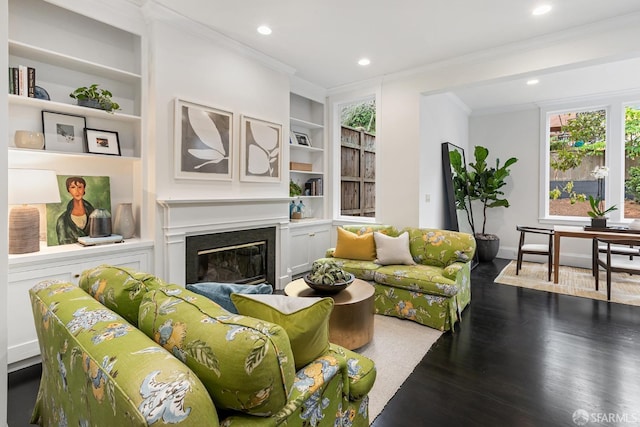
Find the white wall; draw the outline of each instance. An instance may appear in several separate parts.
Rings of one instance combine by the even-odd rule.
[[[527,110],[480,116],[471,116],[469,124],[469,134],[470,152],[467,161],[473,161],[473,147],[479,145],[487,147],[489,151],[488,164],[494,166],[496,158],[500,158],[501,166],[509,157],[515,157],[519,160],[510,167],[511,175],[506,179],[507,185],[502,189],[511,206],[507,208],[493,208],[488,210],[487,216],[486,233],[497,234],[501,238],[499,257],[508,258],[515,258],[519,235],[516,231],[516,225],[538,226],[539,180],[539,109]],[[474,205],[476,231],[480,232],[482,218],[480,210]]]
[[[153,199],[204,199],[288,197],[288,151],[283,144],[281,179],[279,183],[240,182],[240,119],[242,114],[282,125],[283,136],[288,135],[289,111],[289,74],[264,65],[217,34],[164,10],[156,10],[150,33],[150,69],[151,79],[150,96],[152,107],[149,123],[150,150],[155,186],[151,191],[155,192]],[[232,112],[233,117],[232,181],[175,180],[174,175],[174,102],[176,98]],[[156,233],[156,265],[161,266],[164,258],[161,220],[154,228]]]
[[[443,94],[429,95],[421,97],[420,116],[420,155],[418,211],[419,209],[418,226],[432,228],[443,228],[445,224],[445,213],[447,202],[444,191],[444,184],[441,151],[441,144],[446,141],[464,148],[468,153],[468,127],[470,110],[454,95],[449,93]],[[429,195],[429,202],[425,201]]]
[[[421,176],[421,131],[426,126],[421,122],[426,118],[421,112],[421,94],[445,92],[456,87],[494,81],[511,77],[532,75],[541,70],[550,69],[566,69],[582,65],[605,62],[638,55],[636,42],[640,37],[640,27],[631,22],[614,25],[601,25],[588,34],[564,34],[565,38],[554,40],[549,39],[523,47],[514,46],[479,56],[473,56],[427,67],[416,73],[384,77],[381,86],[381,112],[378,118],[379,131],[378,136],[385,142],[381,146],[380,155],[382,162],[377,170],[377,179],[380,183],[377,194],[378,219],[382,222],[404,225],[414,225],[420,223]],[[489,148],[492,155],[505,159],[514,154],[533,164],[538,163],[537,140],[532,147],[531,157],[525,157],[513,152],[512,147],[520,139],[529,140],[530,136],[525,134],[518,128],[503,141],[482,140],[483,145]],[[521,190],[518,186],[522,181],[538,183],[538,169],[533,176],[522,179],[519,175],[514,176],[514,187],[510,190],[524,195],[528,188]],[[516,198],[513,203],[524,204],[524,209],[536,219],[536,202],[534,198],[521,201]],[[515,233],[515,227],[504,225],[497,231],[505,233],[501,237],[511,246]],[[501,214],[496,210],[497,218],[492,211],[488,230],[503,221],[506,210]],[[470,148],[476,143],[475,137],[470,136]],[[533,136],[538,134],[538,128],[532,127]]]

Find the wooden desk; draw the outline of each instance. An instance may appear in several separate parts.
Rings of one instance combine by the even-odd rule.
[[[635,238],[639,238],[640,236],[636,230],[626,233],[622,230],[610,231],[605,231],[585,230],[584,227],[578,226],[554,226],[554,251],[553,268],[554,284],[557,284],[559,279],[560,243],[561,236],[562,237],[583,238],[592,239],[596,237],[604,237]]]

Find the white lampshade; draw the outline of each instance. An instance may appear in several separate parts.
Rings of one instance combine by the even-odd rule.
[[[58,203],[61,201],[57,181],[56,172],[52,170],[32,169],[8,169],[8,205]]]
[[[40,223],[38,207],[26,206],[30,204],[59,203],[60,198],[55,171],[49,170],[21,169],[8,169],[8,205],[20,205],[13,207],[9,215],[9,254],[21,254],[39,251],[39,229]]]

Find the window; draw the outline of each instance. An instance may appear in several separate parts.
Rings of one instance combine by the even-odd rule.
[[[372,98],[356,102],[340,105],[340,125],[339,139],[334,146],[339,147],[340,181],[337,190],[339,197],[339,217],[361,217],[375,218],[375,212],[376,133],[375,129],[376,115],[376,100]]]
[[[589,198],[602,198],[605,209],[615,205],[615,210],[606,213],[611,222],[621,222],[625,219],[640,218],[640,151],[640,103],[619,97],[581,105],[576,104],[563,108],[542,110],[543,130],[543,158],[541,162],[542,189],[541,202],[541,216],[550,220],[583,221],[587,220],[591,209]],[[600,181],[592,174],[598,167],[608,167],[608,175]]]
[[[624,217],[631,219],[640,218],[640,102],[634,104],[626,105],[625,108],[624,130],[625,150],[625,202]]]

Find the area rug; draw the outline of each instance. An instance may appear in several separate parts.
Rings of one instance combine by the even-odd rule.
[[[374,385],[369,395],[369,418],[371,423],[377,417],[431,347],[442,334],[442,332],[408,320],[404,320],[389,316],[375,315],[374,326],[374,336],[371,342],[356,351],[374,361],[376,365],[377,375]]]
[[[560,266],[559,273],[559,283],[555,284],[546,280],[548,272],[546,263],[523,262],[519,275],[516,276],[516,261],[511,261],[501,272],[495,280],[496,283],[511,285],[557,293],[601,300],[606,300],[606,273],[601,270],[599,278],[599,291],[595,291],[595,279],[589,269],[565,266]],[[612,280],[611,301],[631,305],[640,305],[640,276],[623,273],[612,273]]]

